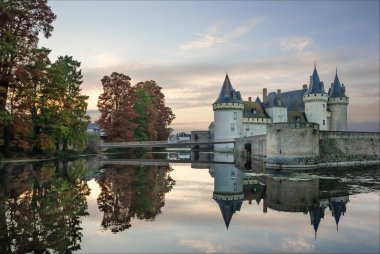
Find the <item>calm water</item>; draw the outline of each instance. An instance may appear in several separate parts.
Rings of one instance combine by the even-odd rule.
[[[67,251],[92,253],[141,252],[181,253],[208,252],[248,253],[257,252],[325,252],[348,253],[379,252],[379,188],[380,170],[376,168],[331,169],[303,172],[269,172],[261,165],[246,164],[240,169],[234,166],[232,155],[209,154],[161,153],[147,155],[144,160],[116,160],[84,159],[67,162],[53,162],[1,165],[0,173],[0,252],[16,252],[54,253]],[[183,163],[166,162],[165,159],[186,161]],[[186,163],[190,158],[199,160],[197,163]],[[204,163],[211,159],[218,163]]]

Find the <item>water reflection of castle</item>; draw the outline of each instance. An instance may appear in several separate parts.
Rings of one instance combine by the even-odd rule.
[[[263,213],[266,213],[268,208],[279,211],[309,213],[311,223],[316,233],[321,222],[325,215],[325,211],[327,206],[335,220],[337,228],[341,217],[346,211],[346,204],[349,200],[348,191],[343,190],[343,187],[334,179],[322,179],[304,174],[297,177],[290,177],[256,174],[247,172],[243,172],[233,165],[219,164],[215,164],[210,167],[209,171],[214,180],[214,187],[213,198],[219,206],[226,226],[228,228],[234,214],[241,209],[243,202],[247,200],[250,205],[254,199],[258,205],[263,201]],[[214,161],[222,161],[223,154],[215,154]]]

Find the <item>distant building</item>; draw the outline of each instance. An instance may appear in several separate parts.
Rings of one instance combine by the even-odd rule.
[[[191,140],[191,134],[188,134],[184,132],[180,132],[182,133],[173,134],[168,137],[168,142],[171,143],[175,143],[179,141],[187,141]]]
[[[210,140],[210,131],[191,131],[191,139],[195,141],[200,140]],[[196,149],[212,149],[212,145],[208,144],[201,144],[199,145],[195,145],[191,148]]]
[[[98,135],[102,137],[105,137],[106,135],[103,129],[101,129],[101,127],[95,123],[91,123],[91,121],[87,126],[87,133],[90,133]]]
[[[217,99],[213,104],[214,121],[209,128],[215,139],[232,139],[247,136],[253,136],[266,134],[268,124],[285,122],[318,123],[320,130],[341,131],[347,131],[347,110],[349,99],[346,95],[345,85],[340,83],[337,72],[335,75],[334,82],[326,93],[323,82],[321,82],[315,66],[311,76],[309,86],[303,84],[302,89],[293,91],[283,92],[279,89],[275,92],[268,93],[266,88],[263,89],[263,95],[261,100],[258,96],[254,101],[249,96],[247,101],[243,101],[241,94],[233,88],[233,87],[227,74]],[[233,150],[233,144],[219,144],[214,146],[216,150]]]

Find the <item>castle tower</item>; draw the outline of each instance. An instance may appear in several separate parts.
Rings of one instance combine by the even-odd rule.
[[[329,125],[328,124],[328,118],[327,106],[328,96],[324,89],[324,84],[320,80],[316,68],[315,64],[313,73],[310,77],[310,82],[308,90],[304,93],[303,99],[305,106],[305,112],[308,122],[315,123],[319,124],[319,130],[328,130]]]
[[[230,223],[233,215],[236,211],[240,211],[244,199],[243,184],[243,174],[240,170],[235,167],[231,165],[219,164],[214,164],[212,170],[214,178],[214,187],[213,198],[218,204],[223,217],[223,219],[227,229],[228,229]]]
[[[218,98],[213,104],[214,118],[214,140],[220,140],[233,139],[242,136],[242,120],[243,116],[244,104],[240,94],[240,92],[234,90],[227,73]],[[232,151],[234,147],[233,144],[214,144],[214,151]]]
[[[349,99],[347,96],[346,97],[344,84],[341,85],[336,70],[336,74],[334,79],[334,83],[331,83],[331,87],[328,93],[328,109],[330,110],[331,114],[329,128],[329,130],[334,131],[347,131],[347,110]]]

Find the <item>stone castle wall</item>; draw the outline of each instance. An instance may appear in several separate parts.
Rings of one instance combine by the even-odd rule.
[[[300,123],[279,123],[268,126],[267,135],[256,136],[237,139],[235,145],[235,156],[248,155],[247,147],[250,147],[250,157],[255,160],[262,160],[266,162],[268,167],[298,168],[333,166],[341,166],[367,164],[375,164],[380,162],[380,133],[368,132],[348,132],[326,131],[319,131],[317,125],[308,123],[304,124]]]
[[[324,162],[339,162],[346,161],[369,160],[380,160],[380,133],[362,132],[340,132],[324,131],[320,133],[320,140],[319,144],[321,161]]]
[[[280,164],[304,163],[308,164],[310,159],[313,159],[309,162],[313,163],[315,158],[319,156],[319,128],[318,124],[302,123],[278,123],[268,126],[266,140],[266,150],[267,162],[271,163]]]

